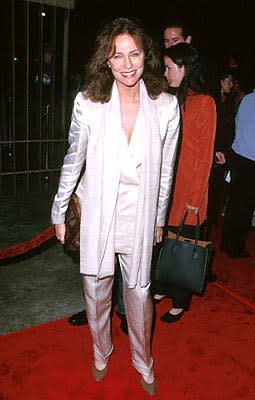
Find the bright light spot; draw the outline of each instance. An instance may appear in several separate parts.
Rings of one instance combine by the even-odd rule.
[[[46,13],[45,12],[41,12],[41,16],[44,17],[46,16]]]

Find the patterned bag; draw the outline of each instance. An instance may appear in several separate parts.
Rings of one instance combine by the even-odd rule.
[[[80,243],[80,221],[81,211],[80,204],[78,196],[74,193],[73,193],[69,201],[68,209],[67,209],[65,217],[66,231],[65,241],[64,245],[66,251],[76,251],[79,249]]]

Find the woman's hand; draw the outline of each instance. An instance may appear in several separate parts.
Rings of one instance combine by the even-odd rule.
[[[223,152],[217,151],[215,154],[215,160],[216,164],[222,165],[226,163],[226,161],[225,156]]]
[[[54,226],[55,230],[55,234],[57,238],[60,242],[62,244],[64,244],[65,240],[66,228],[65,223],[60,223],[62,224],[55,224]]]
[[[161,227],[156,227],[156,243],[158,243],[162,242],[163,238],[163,228]]]

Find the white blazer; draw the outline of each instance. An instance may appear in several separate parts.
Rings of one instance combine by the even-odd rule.
[[[52,206],[52,224],[65,222],[65,213],[71,195],[79,178],[83,166],[86,162],[85,171],[76,190],[81,202],[80,270],[82,274],[95,275],[99,278],[114,275],[114,231],[115,227],[114,220],[120,173],[120,165],[119,152],[122,131],[120,101],[116,83],[114,83],[111,100],[107,103],[96,103],[86,99],[81,91],[75,98],[69,135],[69,147],[62,166],[58,190]],[[142,113],[142,159],[137,216],[135,223],[135,245],[133,251],[129,283],[129,287],[145,286],[150,282],[151,262],[152,250],[155,238],[155,226],[164,226],[173,176],[179,129],[180,115],[178,103],[176,97],[163,92],[155,101],[148,96],[144,82],[140,81],[140,105]]]

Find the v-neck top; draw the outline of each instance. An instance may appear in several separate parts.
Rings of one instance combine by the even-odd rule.
[[[135,228],[136,214],[138,198],[140,178],[141,168],[141,154],[142,150],[141,135],[141,120],[138,113],[133,132],[129,144],[128,144],[126,135],[123,128],[120,149],[120,177],[118,194],[116,206],[115,231],[115,253],[131,254],[132,252]]]

